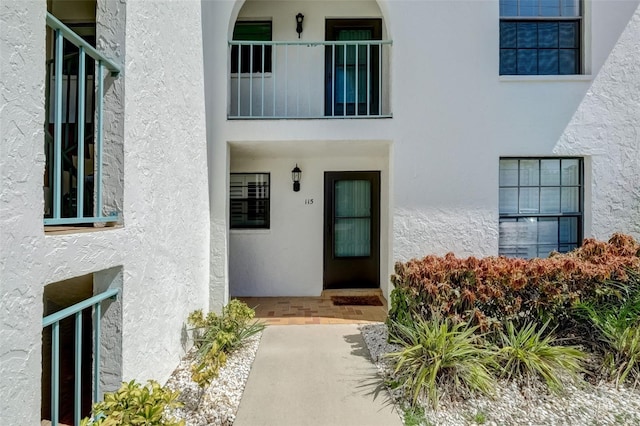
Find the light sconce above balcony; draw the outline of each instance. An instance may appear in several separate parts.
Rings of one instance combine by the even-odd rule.
[[[297,22],[296,30],[298,34],[299,39],[303,30],[302,24],[304,19],[304,15],[302,13],[298,13],[296,16],[296,24]]]
[[[292,171],[293,189],[294,192],[299,192],[300,190],[300,182],[302,171],[298,166],[296,163],[296,165]]]

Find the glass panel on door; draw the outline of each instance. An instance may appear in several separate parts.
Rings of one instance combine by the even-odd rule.
[[[356,257],[369,256],[371,252],[371,182],[367,180],[337,180],[335,184],[334,192],[335,196],[334,241],[334,257]]]

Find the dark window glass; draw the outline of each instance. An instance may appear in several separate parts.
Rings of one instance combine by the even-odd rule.
[[[544,75],[551,75],[558,74],[558,51],[555,49],[546,49],[544,50],[539,50],[538,59],[538,73]]]
[[[579,246],[582,236],[582,160],[573,158],[505,158],[500,160],[499,207],[499,255],[528,258],[537,257],[547,257],[551,251],[567,252]]]
[[[231,54],[231,73],[238,73],[238,64],[240,63],[240,73],[250,73],[272,72],[272,46],[258,43],[272,41],[272,23],[269,21],[261,21],[259,22],[237,22],[234,28],[233,41],[248,41],[257,42],[254,44],[240,46],[236,45],[232,45]]]
[[[558,23],[548,22],[550,23],[542,23],[538,24],[538,48],[558,48]]]
[[[237,229],[257,228],[268,229],[270,225],[269,221],[270,199],[270,175],[267,173],[232,173],[230,177],[230,228]]]
[[[581,13],[580,0],[500,0],[500,75],[567,75],[580,73],[581,44],[580,37]]]
[[[500,75],[567,75],[579,73],[580,54],[579,43],[579,21],[563,22],[555,22],[503,21],[500,25]]]

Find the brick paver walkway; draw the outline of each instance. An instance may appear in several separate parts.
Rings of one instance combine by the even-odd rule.
[[[383,322],[387,316],[387,307],[383,297],[379,298],[384,302],[384,306],[364,306],[356,305],[338,306],[334,305],[330,298],[326,297],[275,297],[259,298],[253,297],[239,298],[256,311],[256,317],[271,325],[295,325],[318,324],[346,324],[376,322]]]

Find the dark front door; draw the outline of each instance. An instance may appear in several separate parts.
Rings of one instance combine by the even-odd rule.
[[[379,115],[380,45],[366,42],[382,39],[382,21],[378,19],[327,19],[326,24],[326,41],[345,42],[327,46],[325,53],[325,116]]]
[[[379,288],[380,245],[379,241],[380,227],[380,172],[374,171],[364,172],[325,172],[324,255],[324,289],[355,288]]]

